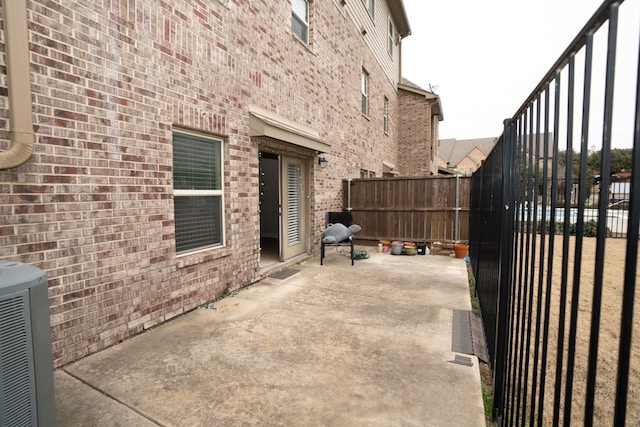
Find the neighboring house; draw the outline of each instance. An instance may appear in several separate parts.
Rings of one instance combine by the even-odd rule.
[[[0,141],[0,258],[36,265],[48,274],[54,364],[59,367],[260,279],[273,261],[282,266],[318,252],[325,211],[342,209],[342,180],[367,171],[368,176],[382,176],[385,172],[430,174],[441,111],[436,96],[400,81],[401,40],[411,33],[402,0],[301,0],[270,2],[223,0],[126,1],[36,0],[1,0],[0,5]],[[419,114],[418,142],[410,141],[404,127],[411,114]],[[403,148],[409,144],[424,157],[414,165]]]
[[[438,168],[445,173],[459,173],[465,175],[469,175],[476,171],[492,150],[498,139],[499,138],[480,138],[478,139],[468,139],[464,140],[450,139],[444,139],[439,141],[438,156]]]
[[[399,87],[400,105],[400,119],[398,157],[398,166],[404,176],[423,176],[434,175],[438,173],[438,136],[439,122],[444,120],[444,116],[440,97],[432,92],[424,90],[404,77]]]

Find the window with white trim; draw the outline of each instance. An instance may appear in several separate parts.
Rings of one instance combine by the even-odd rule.
[[[362,179],[371,178],[375,178],[376,176],[376,175],[375,171],[371,171],[364,169],[360,169],[360,178]]]
[[[306,43],[308,43],[309,29],[309,0],[292,0],[292,30],[300,39]]]
[[[363,115],[368,115],[369,111],[369,75],[364,68],[361,75],[361,111]]]
[[[391,58],[393,58],[394,38],[394,28],[393,23],[391,19],[391,17],[389,17],[388,24],[388,40],[387,44],[388,52]]]
[[[367,7],[369,14],[373,17],[374,17],[375,7],[375,0],[367,0]]]
[[[388,122],[389,106],[389,102],[388,98],[384,95],[383,114],[383,129],[386,134],[388,131]]]
[[[176,252],[179,254],[206,248],[224,245],[223,157],[221,140],[193,133],[173,131],[173,178],[174,200],[175,236]]]

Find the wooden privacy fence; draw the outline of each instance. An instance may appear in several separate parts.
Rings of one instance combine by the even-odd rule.
[[[345,209],[352,211],[354,222],[363,228],[357,235],[358,240],[369,241],[377,241],[382,239],[421,242],[439,242],[444,243],[467,242],[469,234],[470,177],[442,176],[424,177],[382,178],[345,180],[343,184]]]

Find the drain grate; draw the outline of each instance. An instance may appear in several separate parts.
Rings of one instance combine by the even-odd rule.
[[[469,311],[454,310],[453,315],[452,346],[452,351],[459,353],[470,354],[474,354],[473,347],[472,331]]]
[[[454,363],[466,366],[473,366],[473,363],[471,358],[466,356],[456,355],[455,354]]]
[[[295,274],[301,270],[295,269],[286,269],[269,275],[269,277],[279,279],[285,279]]]
[[[474,355],[484,362],[488,361],[483,329],[481,319],[477,317],[470,311],[454,310],[453,315],[452,340],[452,351],[459,353]]]

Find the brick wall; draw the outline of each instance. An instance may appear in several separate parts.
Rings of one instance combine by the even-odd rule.
[[[312,251],[316,251],[325,210],[342,208],[341,180],[357,176],[362,168],[382,174],[382,160],[396,162],[398,110],[397,92],[364,44],[359,30],[334,1],[314,1],[311,44],[305,46],[291,32],[290,2],[259,2],[243,0],[177,0],[170,2],[151,0],[92,2],[65,0],[32,0],[28,2],[34,123],[37,138],[33,157],[21,167],[0,172],[0,257],[36,265],[48,273],[55,366],[64,365],[209,301],[230,289],[245,286],[259,279],[258,144],[248,133],[248,106],[254,105],[318,130],[323,140],[332,145],[327,168],[312,167]],[[176,258],[174,241],[171,138],[173,126],[184,126],[224,138],[226,247]],[[0,148],[6,149],[9,130],[4,45],[0,44]],[[364,118],[360,112],[360,73],[363,66],[371,73],[371,114]],[[390,130],[385,136],[382,123],[383,97],[390,99]]]
[[[406,90],[399,90],[400,106],[400,129],[397,167],[400,171],[401,176],[427,176],[432,174],[433,136],[431,132],[432,122],[431,106],[428,100],[421,94]]]

